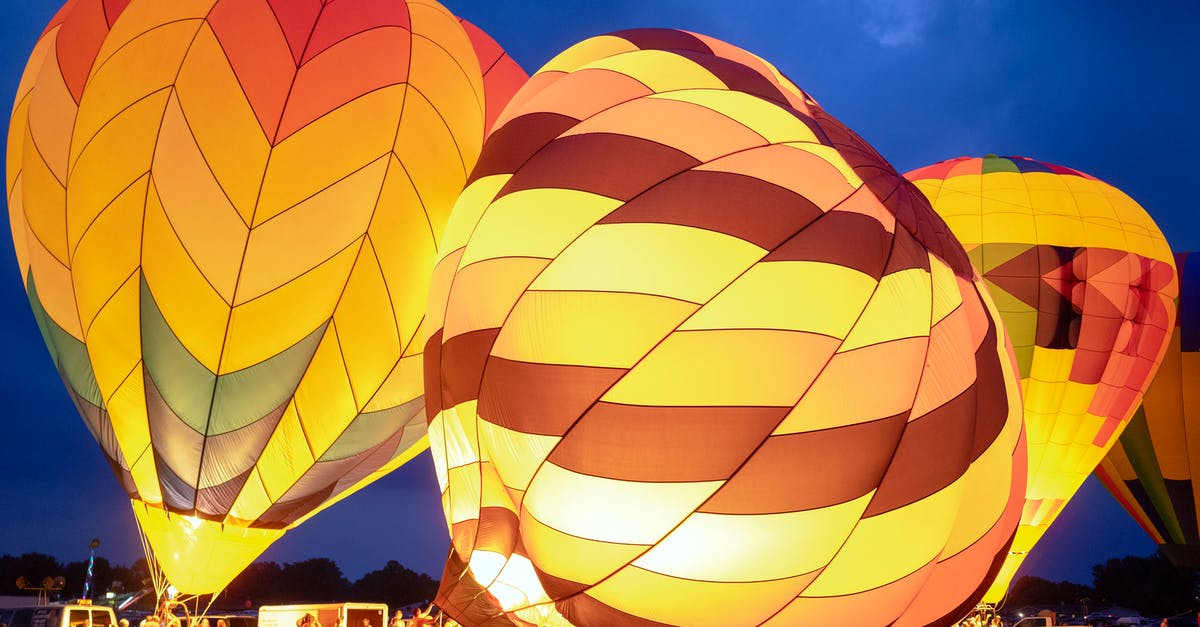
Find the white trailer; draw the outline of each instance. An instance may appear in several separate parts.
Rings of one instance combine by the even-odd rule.
[[[386,604],[378,603],[367,603],[348,602],[338,603],[267,606],[260,607],[258,613],[258,627],[299,627],[305,615],[311,615],[316,619],[320,627],[387,627],[388,619],[388,608]]]

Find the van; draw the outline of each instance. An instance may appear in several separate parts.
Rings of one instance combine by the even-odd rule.
[[[258,627],[297,627],[306,614],[314,616],[321,627],[386,627],[388,623],[388,608],[386,604],[378,603],[367,603],[348,602],[320,604],[268,606],[260,606],[258,613]]]
[[[117,622],[112,607],[92,605],[85,603],[68,603],[64,604],[51,604],[34,607],[11,608],[8,612],[7,620],[9,627],[115,627]]]

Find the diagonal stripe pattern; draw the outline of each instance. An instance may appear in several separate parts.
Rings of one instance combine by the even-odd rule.
[[[766,62],[727,43],[682,31],[645,28],[592,38],[567,49],[535,74],[501,113],[447,227],[431,287],[425,381],[429,434],[453,547],[437,602],[464,624],[631,625],[951,624],[975,604],[1003,557],[1015,530],[1025,487],[1025,451],[1016,368],[996,311],[963,250],[921,195],[867,145]]]
[[[1029,440],[1029,484],[1020,526],[1009,558],[984,600],[999,601],[1024,558],[1117,439],[1135,411],[1162,358],[1175,317],[1176,273],[1169,246],[1150,216],[1132,199],[1111,185],[1075,170],[1022,157],[989,157],[951,159],[907,174],[963,243],[997,305],[1012,340],[1022,377],[1025,422]]]
[[[30,61],[14,110],[9,155],[10,219],[35,315],[66,384],[133,501],[135,512],[171,582],[184,593],[218,590],[285,530],[391,470],[426,448],[421,376],[422,328],[428,284],[442,227],[481,150],[487,108],[481,63],[459,19],[433,0],[132,0],[72,0],[52,22]]]

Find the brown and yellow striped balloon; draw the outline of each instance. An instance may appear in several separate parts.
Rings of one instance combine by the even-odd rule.
[[[962,249],[925,200],[867,145],[766,62],[729,44],[679,30],[629,30],[587,40],[560,54],[531,78],[500,116],[447,226],[431,290],[425,379],[429,432],[453,547],[438,602],[465,624],[684,625],[927,625],[953,622],[978,600],[1013,536],[1024,498],[1025,454],[1016,367],[996,313]]]
[[[139,522],[171,582],[182,592],[201,593],[219,589],[286,529],[406,461],[425,447],[419,335],[439,236],[482,146],[486,109],[480,63],[459,20],[434,0],[133,0],[114,22],[115,0],[74,0],[59,30],[52,25],[30,64],[49,57],[56,32],[61,72],[47,70],[21,88],[10,137],[28,129],[9,179],[10,211],[33,309],[59,371],[134,503]],[[73,21],[86,7],[89,24],[68,39]],[[63,56],[64,41],[88,55]]]

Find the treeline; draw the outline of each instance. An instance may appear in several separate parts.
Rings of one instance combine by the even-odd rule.
[[[1042,607],[1087,605],[1093,608],[1104,606],[1119,606],[1137,610],[1142,616],[1167,616],[1184,613],[1197,608],[1197,587],[1200,581],[1196,570],[1173,566],[1160,552],[1148,557],[1130,556],[1112,559],[1092,567],[1093,580],[1090,586],[1065,581],[1054,582],[1038,577],[1026,576],[1015,582],[1005,602],[1005,607],[1036,606]]]
[[[392,607],[400,607],[433,599],[439,583],[427,575],[410,570],[394,560],[352,582],[345,577],[335,561],[325,558],[314,558],[294,563],[256,562],[245,569],[214,602],[213,609],[241,609],[268,604],[313,603],[341,601],[383,602]],[[33,586],[40,587],[45,578],[62,576],[67,581],[62,591],[52,594],[62,599],[77,598],[82,595],[87,563],[83,561],[63,564],[54,557],[39,553],[28,553],[18,556],[0,555],[0,596],[31,594],[28,590],[20,590],[15,583],[20,576]],[[96,557],[93,570],[92,598],[102,598],[106,592],[127,593],[151,587],[149,571],[143,558],[128,566],[114,566],[104,557]],[[154,599],[148,598],[144,602],[151,605]]]

